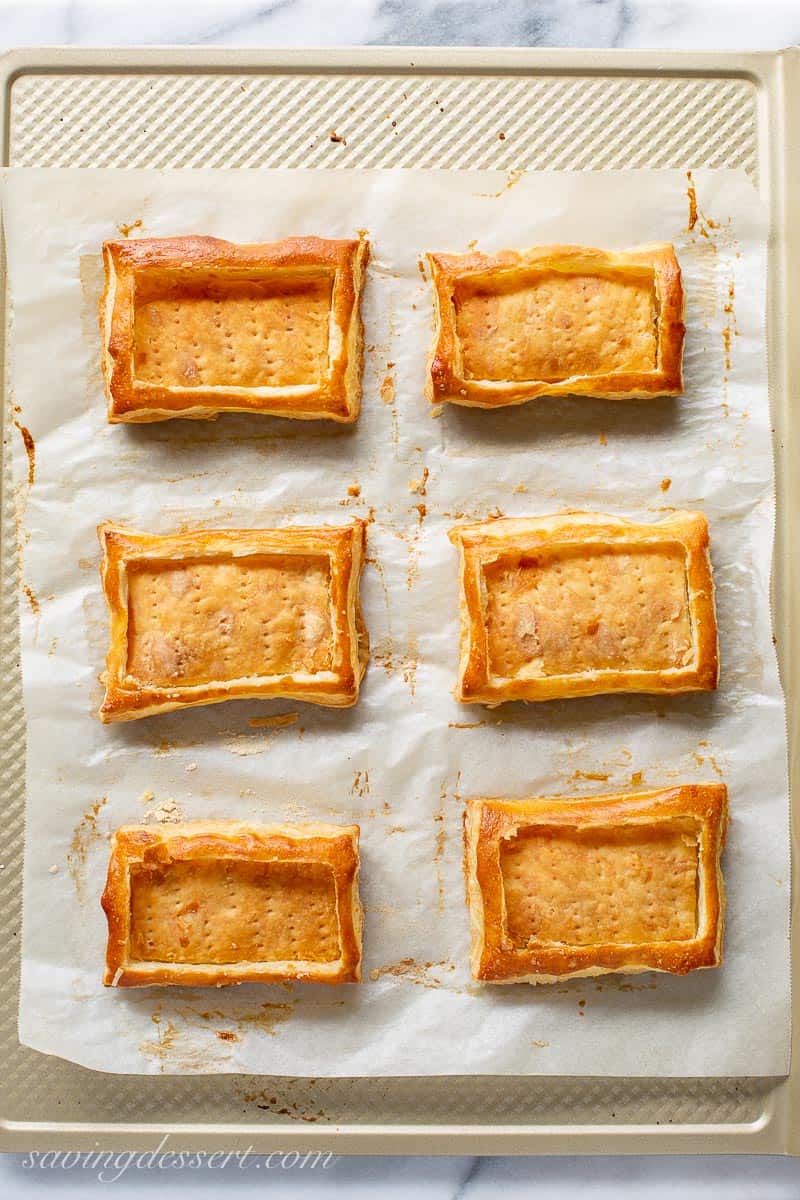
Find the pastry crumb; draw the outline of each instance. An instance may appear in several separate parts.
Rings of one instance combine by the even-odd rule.
[[[48,868],[49,874],[54,875],[58,873],[59,869],[58,865],[54,864]]]
[[[353,484],[348,486],[347,492],[349,496],[356,497],[360,496],[361,492],[361,488],[360,484]]]
[[[169,798],[164,801],[156,805],[144,814],[142,820],[144,824],[163,823],[179,823],[183,820],[183,815],[177,803],[174,798]]]
[[[124,222],[118,223],[118,229],[120,233],[124,238],[128,238],[133,231],[137,229],[141,230],[143,227],[143,222],[142,218],[138,218],[129,223]]]
[[[524,483],[519,483],[514,487],[513,491],[516,493],[526,493],[528,490],[527,485],[523,484]]]
[[[144,803],[148,803],[154,800],[155,796],[154,791],[147,789],[149,790],[144,791],[139,798],[140,802]]]
[[[672,481],[670,477],[666,477],[661,480],[660,486],[663,493],[664,492],[668,491],[671,485]]]
[[[187,772],[192,772],[197,770],[197,763],[193,762],[187,764],[185,768]]]

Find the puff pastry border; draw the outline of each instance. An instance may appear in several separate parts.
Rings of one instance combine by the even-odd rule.
[[[334,707],[355,705],[369,656],[368,639],[361,612],[359,586],[366,545],[366,522],[358,518],[345,526],[291,527],[279,529],[241,529],[195,530],[163,536],[139,532],[106,522],[97,528],[103,552],[101,579],[110,618],[110,646],[102,679],[107,691],[98,715],[104,723],[136,719],[167,711],[233,699],[284,697]],[[173,687],[145,686],[128,674],[128,624],[127,565],[136,560],[176,560],[201,557],[262,555],[267,554],[317,554],[330,559],[333,656],[332,670],[313,674],[276,675]]]
[[[202,235],[171,238],[138,238],[103,243],[105,285],[100,304],[100,321],[103,346],[103,370],[108,406],[108,420],[113,423],[143,423],[175,418],[211,419],[223,412],[245,412],[301,419],[329,419],[342,423],[353,423],[359,415],[363,361],[363,329],[360,306],[370,246],[365,236],[357,240],[300,237],[264,244],[240,244]],[[338,347],[330,359],[328,372],[319,386],[305,385],[249,388],[225,386],[182,388],[137,381],[134,369],[135,279],[140,272],[189,266],[207,269],[319,268],[333,273],[331,318],[332,344]]]
[[[359,897],[359,827],[309,823],[257,825],[234,821],[198,821],[179,824],[122,826],[113,834],[107,880],[101,901],[108,923],[108,937],[103,985],[121,987],[173,984],[197,986],[218,986],[248,982],[270,982],[292,980],[338,984],[361,980],[362,910]],[[300,961],[203,964],[129,961],[131,866],[145,862],[164,863],[191,859],[235,859],[241,861],[305,861],[328,864],[334,876],[341,951],[339,959],[329,962]]]
[[[718,640],[707,519],[702,512],[678,511],[653,524],[640,524],[613,515],[573,512],[530,518],[504,518],[452,528],[449,535],[460,554],[460,651],[456,699],[464,703],[483,703],[491,706],[514,700],[538,701],[617,692],[676,693],[717,688],[719,669]],[[503,678],[491,675],[487,642],[483,580],[483,566],[516,549],[529,553],[558,546],[597,545],[651,546],[676,541],[685,547],[688,603],[695,651],[694,661],[687,666],[660,671],[598,670],[528,679]]]
[[[684,333],[684,298],[680,269],[672,243],[657,243],[615,252],[580,246],[543,246],[520,251],[505,250],[493,256],[477,252],[465,254],[427,253],[433,285],[436,328],[427,364],[426,395],[432,403],[448,402],[468,407],[493,408],[523,403],[538,396],[582,395],[605,399],[632,399],[658,395],[678,395],[683,391],[682,364]],[[456,282],[472,275],[495,277],[517,270],[565,266],[582,267],[588,272],[628,266],[653,267],[658,312],[657,363],[653,372],[625,372],[576,376],[555,382],[531,380],[519,381],[480,380],[464,378],[452,297]]]
[[[464,827],[467,894],[471,932],[470,966],[474,979],[492,983],[550,983],[569,978],[614,973],[637,973],[650,970],[681,975],[696,969],[719,966],[722,962],[725,898],[720,861],[727,827],[727,790],[724,784],[698,784],[633,793],[612,793],[579,798],[546,797],[515,801],[496,799],[475,799],[467,801]],[[517,949],[508,937],[505,926],[505,904],[499,844],[519,830],[539,824],[569,828],[646,826],[688,818],[696,821],[698,832],[698,929],[694,940],[574,946],[552,942]]]

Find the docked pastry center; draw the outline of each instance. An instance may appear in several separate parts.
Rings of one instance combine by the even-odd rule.
[[[332,634],[330,600],[330,569],[328,557],[295,555],[256,555],[247,557],[134,563],[128,567],[128,673],[142,684],[161,687],[198,685],[208,682],[299,673],[315,674],[332,668]]]
[[[687,594],[685,553],[681,545],[666,544],[629,551],[608,547],[540,552],[535,555],[505,557],[484,566],[488,652],[490,673],[507,679],[566,675],[598,670],[632,670],[655,671],[681,667],[692,661],[693,645]]]
[[[262,276],[237,276],[219,272],[168,270],[137,275],[134,324],[134,375],[138,382],[177,388],[237,387],[246,389],[319,384],[327,369],[329,325],[332,299],[331,274],[276,271]]]
[[[505,899],[508,935],[515,946],[522,948],[531,943],[558,943],[570,946],[606,944],[630,944],[693,939],[697,932],[697,841],[694,832],[650,827],[629,829],[565,830],[554,827],[532,827],[501,843],[500,857]]]
[[[131,869],[130,930],[130,961],[217,964],[242,962],[299,961],[331,962],[341,957],[334,878],[330,868],[320,863],[252,862],[219,860],[177,862]]]
[[[654,371],[657,358],[656,299],[652,272],[634,271],[604,274],[583,274],[552,271],[508,272],[492,279],[457,282],[453,296],[457,334],[460,344],[464,378],[478,380],[555,382],[578,376]]]

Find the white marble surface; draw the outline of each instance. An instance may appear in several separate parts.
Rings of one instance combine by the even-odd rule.
[[[133,0],[0,0],[0,45],[97,45],[184,44],[229,46],[385,44],[571,46],[577,47],[773,49],[800,42],[800,2],[794,0],[592,0],[310,0]]]
[[[591,47],[773,49],[800,42],[800,0],[521,0],[264,0],[260,3],[241,0],[0,0],[0,51],[16,46],[183,44],[231,46],[385,44],[578,46]],[[212,1168],[180,1171],[131,1166],[114,1182],[115,1195],[145,1195],[160,1187],[172,1194],[210,1195],[224,1189],[240,1196],[304,1197],[359,1196],[484,1199],[502,1190],[509,1198],[620,1200],[630,1197],[719,1197],[728,1200],[796,1200],[800,1195],[800,1161],[758,1158],[453,1159],[338,1159],[325,1170],[311,1171],[253,1164],[249,1170]],[[0,1156],[0,1193],[7,1197],[81,1196],[111,1183],[80,1166],[33,1167],[25,1155]]]

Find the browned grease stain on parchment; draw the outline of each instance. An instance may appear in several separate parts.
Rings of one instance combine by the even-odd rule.
[[[399,457],[398,453],[399,441],[399,426],[397,410],[395,402],[395,386],[393,374],[395,363],[390,361],[386,363],[386,372],[379,388],[380,395],[383,402],[390,410],[392,430],[391,434],[395,457]]]
[[[411,957],[371,969],[368,976],[373,983],[386,975],[397,978],[428,988],[437,989],[442,986],[441,982],[429,974],[435,967],[450,971],[454,970],[454,964],[447,960],[442,960],[434,962],[420,963]]]
[[[710,218],[700,206],[691,171],[687,171],[689,212],[687,231],[703,239],[710,255],[717,258],[720,246],[736,249],[729,228],[731,219],[721,222]],[[722,393],[721,408],[726,419],[731,415],[728,400],[728,380],[731,369],[733,340],[739,335],[735,313],[735,283],[731,278],[726,285],[726,298],[722,306],[724,317],[722,336],[724,360],[724,373],[722,379]],[[718,294],[716,284],[711,295],[704,296],[702,292],[695,294],[694,299],[705,310],[707,322],[717,312]],[[702,243],[695,243],[698,250]]]
[[[220,1026],[211,1030],[222,1043],[233,1043],[242,1041],[246,1027],[252,1027],[268,1036],[276,1036],[276,1027],[291,1018],[295,1002],[264,1002],[256,1007],[226,1012],[221,1009],[202,1011],[190,1006],[169,1009],[169,1016],[165,1015],[161,1003],[157,1004],[150,1017],[156,1031],[156,1037],[142,1041],[139,1046],[140,1053],[159,1059],[163,1067],[169,1059],[172,1067],[198,1068],[208,1063],[209,1050],[207,1044],[193,1041],[192,1034],[205,1031],[211,1026]]]
[[[107,803],[107,797],[103,796],[86,810],[74,830],[67,856],[67,862],[71,877],[80,903],[84,902],[86,898],[85,868],[87,855],[91,846],[95,843],[104,840],[104,836],[98,828],[97,821],[100,811]]]
[[[711,768],[719,778],[723,778],[723,772],[718,763],[715,756],[711,750],[707,740],[702,740],[698,742],[698,747],[702,749],[702,754],[699,749],[692,754],[698,765],[703,766],[707,762]]]
[[[409,591],[413,588],[418,578],[419,560],[419,540],[423,523],[427,514],[427,506],[421,502],[411,507],[411,512],[416,511],[417,515],[416,525],[412,527],[408,534],[404,533],[400,535],[406,543],[408,548],[408,555],[406,575],[406,586]]]
[[[295,724],[299,718],[298,712],[288,712],[265,717],[251,718],[248,723],[253,728],[282,728]]]
[[[699,205],[692,170],[687,170],[686,174],[688,183],[687,190],[687,197],[689,206],[687,227],[686,232],[696,232],[708,239],[711,235],[711,230],[719,228],[719,224],[707,216]]]
[[[38,598],[32,588],[28,584],[23,584],[23,591],[27,599],[33,614],[37,617],[40,615],[41,608]]]
[[[407,638],[407,654],[406,661],[403,667],[403,681],[409,688],[412,698],[415,696],[416,682],[416,675],[418,664],[418,660],[419,650],[417,636],[413,629],[409,626]]]
[[[271,1037],[276,1035],[276,1027],[289,1020],[294,1010],[295,1001],[285,1002],[266,1001],[260,1004],[254,1009],[246,1008],[239,1010],[235,1009],[229,1013],[219,1009],[200,1011],[190,1008],[177,1010],[178,1015],[190,1021],[196,1017],[207,1023],[222,1024],[238,1027],[233,1032],[238,1035],[237,1040],[241,1040],[242,1027],[251,1026]],[[234,1040],[229,1038],[221,1040]]]
[[[427,495],[427,486],[430,475],[429,468],[424,465],[421,478],[417,479],[415,478],[410,481],[408,487],[409,492],[413,494],[418,494],[423,497]]]
[[[28,485],[32,487],[35,481],[36,461],[36,448],[34,438],[27,427],[15,419],[14,424],[20,433],[26,452],[28,460]]]
[[[732,339],[739,336],[739,332],[736,320],[734,304],[735,298],[735,285],[733,279],[728,283],[727,298],[723,306],[723,310],[726,319],[722,332],[726,374],[731,370],[731,357]]]
[[[404,681],[409,687],[413,696],[415,689],[415,681],[417,666],[418,645],[415,634],[409,629],[407,641],[407,652],[404,656],[396,649],[392,625],[391,601],[383,567],[379,560],[368,556],[364,562],[376,568],[383,593],[386,616],[386,635],[371,646],[371,662],[384,670],[388,676],[398,671],[402,671]],[[414,551],[409,546],[410,570]],[[408,540],[403,533],[398,533],[404,540]]]
[[[687,189],[687,196],[689,204],[689,208],[687,228],[687,232],[691,232],[694,230],[698,217],[697,201],[696,190],[692,178],[692,171],[687,171],[688,188]]]
[[[445,892],[441,866],[446,848],[447,834],[447,806],[450,799],[459,802],[461,798],[459,790],[462,771],[458,770],[451,788],[447,779],[443,780],[440,787],[439,806],[434,815],[435,838],[434,853],[434,861],[437,883],[437,912],[443,913],[445,905]]]
[[[392,373],[388,370],[380,385],[380,394],[384,403],[388,405],[392,405],[395,399],[394,380]]]
[[[363,770],[356,770],[351,788],[351,795],[362,797],[370,793],[369,771],[365,769]]]
[[[163,1063],[169,1053],[173,1048],[179,1031],[174,1023],[168,1020],[162,1020],[160,1007],[152,1014],[151,1019],[155,1027],[155,1037],[151,1039],[144,1039],[139,1046],[139,1050],[143,1054],[157,1058]]]
[[[525,172],[517,169],[508,172],[507,179],[505,183],[501,189],[494,193],[477,193],[476,195],[481,198],[500,198],[520,181],[523,177]],[[472,249],[475,243],[470,243],[470,249]]]
[[[263,754],[272,749],[272,744],[283,728],[295,723],[292,721],[283,721],[276,725],[268,726],[262,734],[244,733],[240,730],[230,730],[224,731],[224,740],[221,744],[223,750],[240,758],[251,758],[255,755]],[[301,724],[296,729],[297,736],[302,740],[305,729]]]

